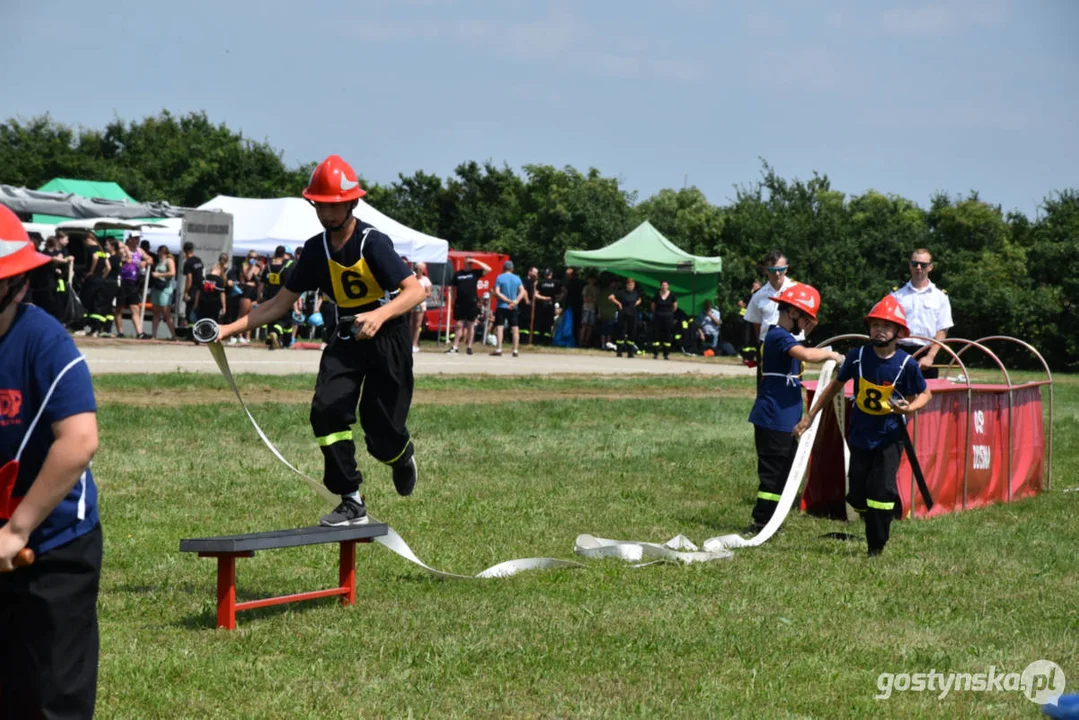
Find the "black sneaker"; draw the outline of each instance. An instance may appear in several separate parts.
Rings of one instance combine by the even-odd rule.
[[[361,501],[357,502],[349,497],[343,497],[341,502],[334,511],[325,515],[320,518],[320,526],[340,527],[358,525],[367,523],[368,519],[366,507],[361,496]]]
[[[400,461],[393,466],[393,480],[397,493],[402,496],[407,496],[412,493],[416,483],[417,477],[417,467],[413,455],[406,461]]]
[[[467,355],[473,355],[473,350],[471,347],[467,347],[466,349]]]

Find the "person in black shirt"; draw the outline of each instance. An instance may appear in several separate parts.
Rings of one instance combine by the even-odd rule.
[[[184,258],[182,269],[182,274],[184,278],[182,286],[182,294],[185,301],[185,306],[180,317],[180,326],[185,327],[191,313],[194,309],[196,304],[196,296],[203,284],[204,267],[202,259],[194,254],[194,244],[188,240],[182,247]]]
[[[210,272],[204,275],[200,287],[196,289],[194,306],[197,319],[210,319],[219,321],[225,317],[227,312],[226,288],[226,281],[223,275],[225,271],[216,266]]]
[[[530,345],[534,320],[534,299],[538,277],[538,268],[532,266],[527,272],[526,276],[521,280],[526,293],[525,298],[520,304],[521,332],[522,335],[528,335]]]
[[[491,272],[491,266],[470,256],[465,258],[464,267],[456,272],[452,281],[454,298],[453,307],[453,314],[456,319],[456,332],[452,346],[446,353],[457,353],[462,336],[465,336],[466,350],[470,356],[473,352],[472,347],[474,338],[476,321],[480,313],[479,309],[477,283],[485,275]]]
[[[107,238],[105,242],[105,250],[99,249],[95,254],[99,261],[93,267],[93,272],[100,280],[94,299],[94,303],[90,314],[92,329],[96,320],[97,324],[96,331],[99,337],[112,337],[110,327],[115,320],[114,304],[120,283],[120,273],[122,261],[117,240],[113,238]]]
[[[674,314],[678,307],[677,297],[669,291],[669,282],[662,280],[659,291],[653,298],[651,304],[652,317],[653,356],[657,360],[661,349],[665,360],[669,360],[674,323]]]
[[[536,308],[535,337],[548,344],[551,344],[554,319],[554,302],[561,294],[561,286],[553,277],[553,270],[548,268],[544,270],[543,279],[537,284],[535,294]]]
[[[617,291],[608,297],[618,308],[617,331],[616,342],[617,356],[621,357],[624,351],[628,359],[634,357],[637,351],[635,340],[637,331],[638,307],[641,302],[641,295],[633,278],[627,278],[623,289]]]
[[[41,253],[51,258],[49,262],[31,271],[29,284],[30,288],[29,298],[31,303],[41,308],[57,319],[61,318],[63,309],[58,301],[60,295],[67,290],[67,272],[74,259],[61,248],[56,237],[50,236],[45,242]]]
[[[267,266],[264,282],[261,287],[261,303],[275,298],[291,273],[293,261],[288,257],[285,246],[277,246],[273,256]],[[291,342],[293,331],[293,324],[292,313],[289,312],[271,324],[266,342],[267,346],[272,350],[278,347],[287,347]]]
[[[83,241],[83,251],[85,259],[85,273],[82,277],[81,291],[80,296],[86,312],[87,329],[81,330],[76,334],[92,336],[97,334],[104,319],[95,317],[94,311],[99,291],[104,282],[100,274],[101,266],[107,263],[108,254],[103,249],[92,232],[86,235]]]
[[[357,465],[351,426],[356,422],[357,403],[368,454],[391,467],[395,488],[400,495],[409,495],[414,489],[417,473],[413,444],[406,426],[414,386],[408,314],[426,295],[417,278],[396,253],[391,238],[353,216],[359,198],[365,194],[353,169],[341,158],[333,154],[316,167],[302,195],[314,206],[324,231],[308,240],[283,286],[272,299],[255,307],[248,315],[220,328],[219,340],[254,329],[289,312],[302,293],[316,289],[335,303],[332,316],[324,316],[329,335],[320,363],[309,420],[324,458],[323,482],[330,491],[342,497],[339,505],[319,520],[323,526],[349,526],[368,521],[365,499],[358,492],[363,479]]]

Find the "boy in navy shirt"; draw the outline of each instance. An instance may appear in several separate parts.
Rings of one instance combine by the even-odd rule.
[[[901,506],[896,483],[896,476],[903,450],[902,433],[906,418],[925,406],[932,399],[917,361],[895,344],[910,334],[903,309],[896,299],[889,295],[875,305],[866,318],[872,343],[849,352],[837,376],[824,390],[822,397],[794,430],[797,437],[804,432],[818,410],[828,405],[848,380],[854,379],[854,410],[850,418],[850,458],[848,503],[865,518],[868,555],[880,555],[889,538],[892,518]]]
[[[26,297],[28,272],[50,261],[48,256],[36,252],[14,213],[0,205],[0,717],[91,717],[94,711],[98,657],[97,603],[102,555],[102,535],[98,519],[96,487],[89,466],[98,444],[95,401],[87,364],[62,326],[42,309],[20,302]]]
[[[772,516],[788,477],[797,448],[793,431],[802,414],[801,374],[803,362],[822,362],[832,358],[841,363],[843,356],[830,350],[804,347],[791,333],[804,331],[807,336],[816,326],[820,300],[818,290],[806,284],[796,284],[771,299],[780,307],[778,323],[770,328],[762,344],[761,377],[757,398],[749,417],[753,425],[758,461],[759,487],[751,524],[745,531],[754,534],[760,531]]]

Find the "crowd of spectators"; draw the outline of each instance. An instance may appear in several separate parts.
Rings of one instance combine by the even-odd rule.
[[[72,249],[69,235],[61,231],[39,242],[40,251],[52,257],[52,262],[34,271],[31,280],[31,300],[65,324],[74,335],[90,337],[176,340],[189,334],[184,330],[200,318],[210,318],[227,323],[249,313],[254,305],[270,297],[284,282],[299,252],[280,245],[269,258],[253,251],[238,259],[224,253],[208,266],[195,252],[192,242],[185,243],[179,258],[164,244],[155,250],[135,232],[123,238],[99,237],[93,232],[78,236],[78,248]],[[316,293],[307,293],[298,300],[290,317],[270,331],[264,341],[272,348],[288,346],[295,338],[321,340],[323,301]],[[251,335],[245,333],[229,342],[250,345]],[[168,336],[160,337],[162,323]],[[144,325],[149,315],[150,329]]]
[[[80,237],[75,253],[68,233],[60,231],[38,243],[42,251],[53,261],[32,273],[30,301],[54,315],[76,335],[121,338],[129,337],[173,340],[189,336],[186,328],[202,317],[228,323],[249,313],[256,304],[272,297],[285,281],[302,248],[277,247],[271,257],[252,251],[239,258],[223,253],[207,266],[187,242],[178,258],[164,244],[155,250],[135,232],[123,238],[98,238],[93,232]],[[672,354],[753,357],[757,343],[775,321],[776,305],[769,299],[793,285],[786,255],[777,249],[761,260],[763,282],[755,282],[738,304],[734,322],[725,319],[713,298],[679,297],[663,279],[657,291],[647,292],[632,278],[567,268],[560,280],[552,268],[530,267],[521,278],[521,299],[513,308],[522,344],[602,349],[629,358],[644,354],[667,358]],[[449,352],[457,352],[462,343],[471,355],[473,338],[497,341],[499,320],[510,316],[490,311],[490,298],[477,297],[477,281],[492,268],[471,258],[451,280],[455,325]],[[930,337],[943,338],[952,321],[947,296],[927,279],[933,265],[928,251],[919,248],[911,257],[911,281],[895,294],[921,324],[918,329]],[[300,340],[323,341],[324,316],[331,309],[317,292],[302,294],[289,316],[273,326],[262,340],[272,349]],[[419,352],[432,286],[424,262],[412,266],[427,293],[411,317],[413,352]],[[228,342],[247,346],[253,339],[246,332]],[[926,346],[922,365],[931,365],[936,348]],[[160,338],[162,323],[168,336]]]

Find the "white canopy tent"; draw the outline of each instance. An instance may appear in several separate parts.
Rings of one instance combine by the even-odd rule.
[[[231,197],[221,195],[202,205],[199,209],[215,209],[230,213],[234,217],[233,234],[233,251],[237,254],[246,253],[253,249],[262,254],[271,255],[277,245],[284,245],[293,249],[323,230],[314,211],[306,201],[299,198],[253,199]],[[415,262],[446,263],[448,256],[448,242],[416,231],[386,216],[360,199],[354,214],[390,237],[397,252]]]

